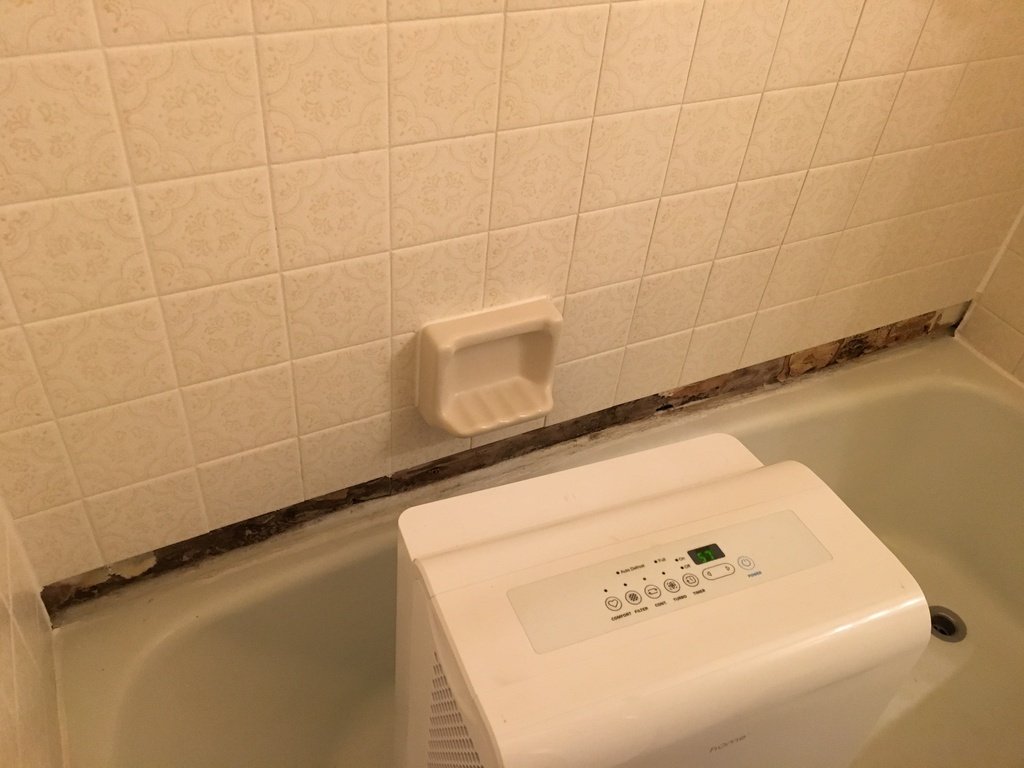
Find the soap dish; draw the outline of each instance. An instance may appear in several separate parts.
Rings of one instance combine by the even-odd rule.
[[[555,350],[563,318],[552,302],[546,298],[491,309],[426,325],[419,331],[417,401],[420,413],[428,423],[456,435],[466,437],[509,426],[547,414],[553,407],[552,386]]]

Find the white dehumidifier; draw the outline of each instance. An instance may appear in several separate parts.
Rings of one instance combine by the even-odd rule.
[[[931,626],[925,598],[912,576],[826,485],[806,467],[791,461],[765,467],[733,437],[712,435],[409,509],[400,517],[397,660],[397,767],[404,768],[837,768],[850,763],[927,643]]]

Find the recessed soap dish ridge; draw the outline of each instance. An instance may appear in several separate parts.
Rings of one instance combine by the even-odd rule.
[[[468,437],[536,418],[550,412],[553,406],[552,388],[555,351],[562,323],[561,315],[550,299],[545,298],[490,309],[425,325],[418,334],[417,407],[427,423],[462,437]]]

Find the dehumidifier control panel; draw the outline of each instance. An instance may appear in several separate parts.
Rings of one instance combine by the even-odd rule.
[[[720,597],[830,561],[832,556],[793,511],[786,510],[679,539],[512,588],[507,595],[536,653],[543,653],[699,603]]]

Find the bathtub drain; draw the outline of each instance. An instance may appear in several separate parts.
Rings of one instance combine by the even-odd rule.
[[[962,618],[952,610],[943,606],[934,605],[930,607],[931,623],[931,635],[945,642],[958,642],[963,640],[967,633],[966,625]]]

